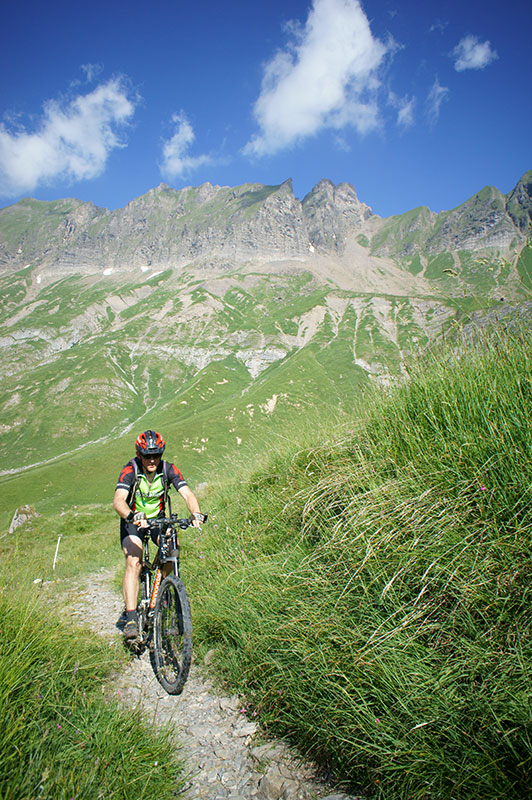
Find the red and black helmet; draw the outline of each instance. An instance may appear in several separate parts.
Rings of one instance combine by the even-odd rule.
[[[139,435],[135,443],[136,452],[138,456],[157,455],[162,455],[165,448],[165,442],[161,435],[156,431],[151,430],[147,430]]]

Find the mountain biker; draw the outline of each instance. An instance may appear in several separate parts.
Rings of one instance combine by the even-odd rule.
[[[125,605],[126,622],[123,630],[124,638],[129,641],[138,637],[137,601],[139,586],[139,579],[143,554],[143,543],[148,534],[148,520],[165,515],[165,499],[170,484],[174,486],[184,500],[191,515],[193,527],[200,528],[203,520],[198,500],[185,481],[181,472],[172,463],[163,461],[162,457],[166,444],[159,432],[151,430],[147,430],[139,435],[135,443],[136,457],[128,462],[121,470],[113,499],[113,507],[120,517],[120,535],[122,548],[126,559],[123,581],[123,593]]]

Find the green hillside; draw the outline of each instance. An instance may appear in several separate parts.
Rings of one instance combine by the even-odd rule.
[[[378,380],[399,379],[411,354],[426,346],[430,331],[456,315],[456,301],[444,306],[436,297],[414,298],[350,292],[319,283],[307,270],[289,274],[233,273],[201,281],[195,274],[165,272],[142,280],[105,277],[95,282],[76,276],[66,277],[36,292],[30,268],[0,279],[6,298],[0,359],[4,377],[0,390],[1,524],[6,525],[16,507],[29,502],[50,509],[88,502],[107,502],[121,462],[130,457],[137,431],[149,427],[162,429],[169,443],[169,451],[191,482],[208,481],[211,460],[234,455],[249,442],[271,437],[281,427],[297,426],[311,414],[331,418],[350,413],[360,393],[374,375]]]

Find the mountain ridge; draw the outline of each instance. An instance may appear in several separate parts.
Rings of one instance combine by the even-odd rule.
[[[49,269],[53,264],[55,273],[101,271],[108,269],[167,268],[180,269],[191,263],[214,269],[250,260],[311,259],[315,252],[342,256],[350,239],[366,242],[371,255],[401,260],[421,253],[434,256],[445,251],[495,250],[506,255],[523,244],[532,226],[532,171],[525,174],[507,196],[494,187],[486,187],[454,209],[436,213],[424,206],[384,219],[359,200],[353,185],[322,179],[301,201],[294,196],[291,178],[274,187],[250,182],[233,188],[208,184],[176,190],[163,183],[111,213],[89,202],[67,199],[45,203],[27,198],[0,210],[0,269],[19,269],[29,263]]]

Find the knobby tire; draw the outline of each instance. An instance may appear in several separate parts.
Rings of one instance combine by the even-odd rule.
[[[192,657],[192,622],[189,602],[185,587],[180,579],[170,574],[162,581],[154,610],[154,640],[153,657],[156,677],[167,693],[175,695],[181,693],[188,676]]]

